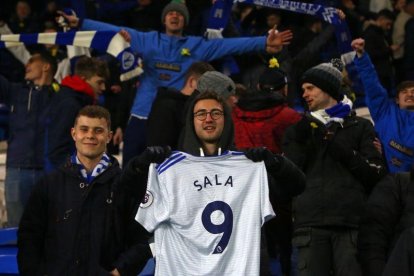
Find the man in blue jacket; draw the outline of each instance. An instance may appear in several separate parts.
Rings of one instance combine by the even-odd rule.
[[[196,61],[211,61],[229,55],[242,54],[255,51],[266,51],[270,53],[275,53],[281,50],[283,45],[288,44],[292,36],[290,31],[279,32],[272,30],[267,37],[231,38],[207,40],[201,37],[191,36],[184,36],[183,31],[189,20],[189,13],[187,8],[184,4],[172,1],[163,10],[161,19],[165,27],[165,33],[153,32],[140,32],[130,28],[123,28],[129,33],[132,48],[142,54],[143,58],[144,70],[131,111],[131,116],[124,137],[124,151],[123,161],[124,165],[131,158],[144,150],[145,144],[146,121],[157,92],[157,87],[168,87],[180,89],[184,86],[185,73],[192,63]],[[121,27],[86,19],[82,20],[72,15],[62,14],[66,19],[71,27],[78,27],[83,30],[108,30],[121,31]]]
[[[55,94],[57,84],[53,86],[53,77],[57,68],[56,60],[46,52],[40,52],[32,55],[25,67],[25,80],[21,83],[11,83],[0,74],[0,102],[5,104],[10,108],[9,135],[7,153],[5,189],[6,204],[8,219],[8,226],[13,227],[18,225],[20,218],[33,186],[41,175],[43,170],[44,135],[45,133],[44,129],[47,107]]]
[[[395,101],[391,101],[388,97],[387,91],[382,87],[372,63],[368,55],[364,50],[365,42],[363,39],[359,38],[352,41],[352,46],[356,53],[355,64],[360,76],[366,96],[366,102],[372,117],[375,123],[375,127],[383,146],[383,151],[385,156],[389,171],[393,173],[401,171],[410,171],[414,162],[414,114],[412,111],[414,108],[414,81],[404,81],[397,86],[397,93]]]

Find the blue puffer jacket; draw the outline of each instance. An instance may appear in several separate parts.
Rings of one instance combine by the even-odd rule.
[[[48,106],[55,93],[50,86],[39,87],[29,83],[12,83],[0,75],[0,102],[4,103],[9,106],[10,110],[9,135],[7,153],[7,167],[43,169],[44,139],[46,114]]]

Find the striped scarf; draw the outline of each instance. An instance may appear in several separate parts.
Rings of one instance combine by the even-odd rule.
[[[71,45],[76,46],[92,48],[102,52],[106,52],[117,58],[121,65],[121,74],[120,79],[123,81],[133,78],[143,73],[141,61],[137,54],[133,52],[128,42],[118,33],[114,31],[70,31],[68,32],[46,33],[18,34],[9,34],[0,36],[0,48],[6,48],[15,46],[39,44]]]
[[[94,179],[99,175],[103,173],[110,165],[110,160],[109,156],[105,153],[103,155],[100,161],[99,162],[92,171],[88,173],[84,166],[83,165],[80,161],[77,156],[77,155],[76,151],[71,157],[71,163],[78,166],[79,171],[82,176],[85,180],[87,184],[87,185],[91,184]]]

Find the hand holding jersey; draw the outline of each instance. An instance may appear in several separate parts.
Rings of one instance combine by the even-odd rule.
[[[147,192],[135,219],[149,231],[155,233],[155,245],[157,254],[156,275],[187,275],[196,273],[200,275],[259,275],[260,247],[260,232],[262,224],[274,215],[269,199],[269,195],[266,170],[263,162],[253,163],[241,153],[235,152],[227,152],[220,156],[198,157],[180,152],[175,152],[166,161],[159,165],[151,164],[149,174]]]
[[[185,124],[178,147],[182,152],[175,152],[166,161],[159,165],[151,165],[148,179],[147,192],[135,219],[149,231],[155,231],[156,263],[156,274],[165,275],[248,275],[258,275],[261,256],[260,232],[262,224],[274,214],[269,201],[269,185],[266,173],[272,174],[271,188],[278,194],[291,196],[302,192],[305,181],[302,172],[292,163],[281,156],[269,156],[267,149],[254,149],[246,155],[229,151],[233,144],[233,125],[230,111],[224,100],[211,91],[200,94],[192,101],[187,113]],[[268,165],[276,167],[270,169],[275,173],[269,172]]]
[[[171,153],[171,148],[168,146],[160,147],[162,146],[152,146],[146,148],[143,153],[138,156],[135,157],[130,161],[128,166],[130,166],[138,170],[145,171],[147,171],[150,164],[153,163],[162,163],[165,159],[169,157]]]

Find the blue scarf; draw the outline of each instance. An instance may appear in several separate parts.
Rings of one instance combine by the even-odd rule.
[[[349,115],[352,109],[352,101],[349,99],[344,95],[342,100],[332,107],[331,107],[327,109],[323,109],[312,112],[310,112],[311,116],[312,116],[317,119],[325,125],[326,125],[332,122],[337,122],[341,124],[344,122],[344,118]]]
[[[102,52],[106,52],[117,58],[121,65],[121,81],[125,81],[141,74],[143,71],[141,67],[141,62],[137,55],[132,50],[129,43],[125,41],[121,35],[114,31],[71,31],[67,32],[47,33],[18,34],[0,35],[0,48],[4,48],[26,44],[26,45],[39,44],[71,45],[76,46],[92,48]]]
[[[92,171],[88,173],[84,166],[83,165],[78,158],[76,152],[71,156],[71,163],[77,165],[80,173],[85,180],[87,184],[87,185],[91,184],[94,179],[99,175],[103,173],[110,165],[110,160],[109,156],[105,153],[103,155],[100,161],[99,162]]]

